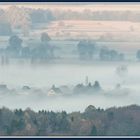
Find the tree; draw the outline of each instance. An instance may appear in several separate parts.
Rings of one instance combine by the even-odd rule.
[[[108,118],[110,121],[114,119],[114,112],[110,111],[107,113]]]
[[[85,90],[85,86],[83,84],[79,84],[74,87],[73,92],[77,94],[79,93],[83,93]]]
[[[139,49],[136,53],[136,57],[139,61],[140,59],[140,51]]]
[[[99,55],[100,59],[105,61],[108,60],[109,60],[109,54],[108,56],[109,52],[107,48],[102,48],[100,51]]]
[[[125,59],[125,55],[122,53],[120,53],[119,56],[119,60],[124,60]]]
[[[47,42],[51,40],[50,35],[49,37],[48,33],[45,33],[45,32],[41,34],[41,41],[43,42]]]
[[[30,52],[30,48],[28,47],[23,47],[21,51],[21,54],[23,58],[29,58],[31,54]]]
[[[102,48],[100,51],[99,55],[100,59],[105,61],[108,60],[106,61],[110,60],[111,61],[124,60],[124,54],[123,53],[119,53],[115,50],[111,50],[107,48]]]
[[[90,40],[81,40],[78,44],[77,46],[78,48],[79,57],[81,60],[85,60],[86,59],[91,60],[93,56],[95,49],[95,43],[94,43]]]
[[[86,58],[86,45],[87,45],[85,40],[81,40],[78,44],[77,46],[78,48],[79,57],[82,61],[83,60]]]
[[[49,33],[44,33],[46,32],[42,33],[40,38],[41,42],[38,47],[34,48],[35,49],[30,50],[30,53],[32,56],[31,55],[32,59],[31,59],[33,63],[34,61],[35,60],[42,60],[40,61],[45,60],[51,56],[49,55],[54,53],[53,52],[51,49],[53,48],[50,47],[50,43],[49,43],[51,39],[49,35],[47,34]]]
[[[17,7],[18,6],[13,6],[9,7],[6,11],[6,16],[8,20],[8,21],[11,25],[12,29],[19,28],[21,29],[23,34],[26,36],[29,34],[30,23],[30,19],[29,14],[25,9]]]
[[[93,125],[91,130],[90,135],[95,136],[97,136],[97,130],[95,125]]]
[[[9,45],[6,49],[6,54],[7,52],[10,56],[14,57],[12,56],[20,56],[20,51],[22,48],[22,39],[20,38],[16,35],[12,36],[9,38]]]
[[[49,10],[35,9],[33,10],[31,10],[30,15],[31,20],[33,24],[38,23],[50,22],[51,21],[55,18],[54,17],[51,11]]]
[[[58,131],[66,132],[70,129],[70,125],[69,121],[67,117],[67,113],[64,111],[62,111],[60,115],[59,113],[57,116],[57,127],[60,129]],[[58,116],[59,116],[59,117],[58,118]]]
[[[9,44],[11,48],[21,48],[22,40],[23,39],[21,39],[16,35],[12,36],[11,36],[9,40]]]
[[[51,39],[49,35],[47,34],[49,33],[42,33],[41,36],[41,48],[45,50],[42,52],[45,52],[48,58],[53,58],[54,56],[54,46],[50,43]]]
[[[117,60],[118,59],[118,55],[117,51],[113,50],[111,50],[109,51],[110,59],[111,60]]]
[[[100,85],[98,81],[95,81],[94,85],[93,86],[95,91],[100,91],[101,89]]]
[[[23,109],[18,109],[20,110],[16,109],[14,112],[16,115],[20,117],[24,115],[23,111],[21,110]]]
[[[87,113],[92,112],[96,110],[95,106],[91,105],[90,105],[85,109],[85,113]]]
[[[89,40],[87,44],[88,48],[87,52],[88,54],[88,58],[91,60],[93,57],[94,52],[95,48],[95,44],[90,41]]]

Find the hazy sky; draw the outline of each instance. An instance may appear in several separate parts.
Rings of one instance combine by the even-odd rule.
[[[58,8],[65,9],[63,10],[70,8],[68,9],[77,10],[89,9],[94,10],[140,10],[140,3],[83,3],[85,4],[81,3],[64,3],[58,2],[60,3],[2,3],[0,4],[0,8],[4,8],[4,9],[12,5],[16,5],[21,7],[22,6],[30,8],[40,8],[47,9],[45,8],[56,9],[60,9]]]

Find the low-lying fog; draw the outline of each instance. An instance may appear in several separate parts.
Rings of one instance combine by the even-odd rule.
[[[49,89],[54,83],[58,87],[62,85],[66,85],[70,87],[74,86],[80,83],[85,84],[85,77],[88,76],[89,82],[94,83],[95,80],[98,80],[102,88],[104,89],[105,93],[101,94],[102,93],[90,95],[85,93],[84,95],[79,95],[57,96],[59,97],[52,96],[50,97],[42,95],[31,94],[25,94],[17,95],[12,92],[10,95],[3,93],[0,94],[0,107],[5,106],[12,109],[17,108],[22,108],[24,109],[28,107],[36,111],[40,109],[52,110],[57,111],[66,110],[67,112],[76,111],[83,111],[87,106],[91,104],[97,107],[106,108],[114,106],[120,106],[134,104],[140,104],[140,85],[139,87],[140,81],[140,63],[137,62],[133,63],[127,63],[109,62],[99,62],[101,63],[87,64],[83,64],[79,65],[75,64],[51,64],[31,66],[27,65],[10,65],[0,66],[0,83],[7,85],[9,89],[13,89],[18,90],[24,86],[29,86],[32,88]],[[115,88],[118,83],[121,84],[121,89],[127,89],[127,94],[123,94],[123,92],[115,92]],[[122,65],[126,65],[124,66],[128,69],[125,71],[117,71],[117,67]]]

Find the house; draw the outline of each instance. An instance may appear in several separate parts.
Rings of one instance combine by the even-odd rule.
[[[62,94],[62,90],[61,92],[60,88],[56,88],[54,84],[52,87],[48,92],[48,96],[52,96]]]

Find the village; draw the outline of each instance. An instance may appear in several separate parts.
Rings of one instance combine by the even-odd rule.
[[[122,88],[121,84],[118,84],[113,88],[107,91],[104,89],[102,87],[98,81],[96,81],[93,83],[89,82],[88,80],[88,76],[86,76],[85,81],[84,83],[80,83],[76,85],[74,85],[70,87],[66,85],[57,86],[53,85],[49,88],[44,88],[44,89],[33,87],[27,86],[27,85],[20,88],[15,89],[11,89],[5,84],[0,84],[0,96],[11,95],[25,95],[45,97],[54,97],[65,96],[82,95],[97,95],[114,96],[120,96],[125,95],[126,97],[129,93],[129,89],[127,88]]]

